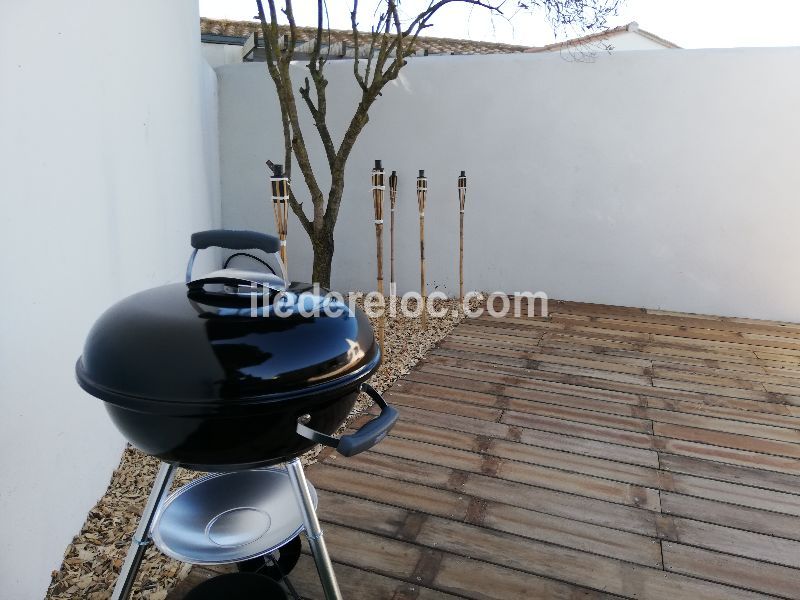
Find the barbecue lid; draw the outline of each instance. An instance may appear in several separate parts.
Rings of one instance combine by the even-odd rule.
[[[380,363],[380,351],[365,313],[327,296],[327,291],[300,283],[285,285],[279,278],[228,269],[192,281],[189,269],[187,284],[176,283],[150,289],[125,298],[106,311],[91,329],[76,368],[78,381],[87,392],[108,402],[133,408],[154,408],[154,403],[227,406],[278,400],[357,385],[370,376]]]

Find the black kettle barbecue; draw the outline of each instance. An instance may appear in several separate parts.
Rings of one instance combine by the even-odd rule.
[[[342,455],[350,456],[367,449],[385,437],[398,416],[366,382],[379,366],[381,354],[368,319],[362,312],[326,296],[324,290],[300,283],[289,284],[277,275],[226,268],[194,279],[191,273],[198,250],[214,247],[236,250],[259,249],[267,253],[279,252],[278,238],[251,231],[210,230],[191,236],[193,249],[184,282],[152,288],[124,299],[107,310],[92,327],[75,370],[80,387],[103,401],[115,425],[134,447],[165,462],[133,545],[149,540],[150,528],[177,465],[203,471],[232,472],[286,463],[308,534],[319,528],[298,457],[319,442],[336,448]],[[360,391],[366,391],[381,408],[381,414],[355,433],[337,439],[332,436],[348,416]],[[327,554],[323,545],[314,553],[328,598],[339,597]],[[113,598],[127,597],[131,583],[120,582]],[[126,567],[135,572],[141,559],[129,555]],[[132,580],[131,571],[119,577]]]
[[[336,431],[350,412],[364,381],[374,373],[380,363],[380,352],[368,320],[362,312],[325,299],[306,284],[285,285],[279,278],[227,268],[193,280],[188,271],[186,284],[170,284],[140,292],[122,300],[105,312],[92,328],[76,368],[79,385],[103,401],[115,425],[136,448],[163,460],[206,471],[252,468],[283,462],[307,451],[318,442]],[[277,238],[253,232],[216,230],[192,235],[195,251],[212,246],[240,249],[255,247],[270,253],[278,250]],[[350,453],[371,441],[391,423],[392,410],[363,432],[339,442],[341,450]],[[295,429],[299,418],[303,425],[300,436]],[[272,303],[277,298],[283,304],[278,311]],[[382,402],[367,386],[363,388]]]

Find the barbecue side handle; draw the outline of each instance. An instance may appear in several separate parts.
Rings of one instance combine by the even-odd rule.
[[[312,441],[335,448],[343,456],[350,457],[367,450],[383,440],[392,428],[397,420],[399,412],[393,407],[388,405],[378,392],[367,384],[361,384],[361,390],[368,394],[381,409],[380,414],[374,419],[365,424],[353,434],[345,435],[338,439],[314,430],[308,427],[303,423],[303,419],[298,420],[297,427],[298,434]]]

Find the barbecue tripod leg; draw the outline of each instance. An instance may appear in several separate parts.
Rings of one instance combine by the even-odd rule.
[[[134,535],[132,542],[113,591],[111,600],[127,600],[130,594],[146,550],[151,542],[150,534],[156,512],[161,505],[171,486],[177,466],[172,464],[162,463],[157,475],[147,502]]]
[[[342,596],[338,586],[333,568],[323,537],[323,533],[318,519],[300,460],[294,459],[286,464],[287,471],[302,515],[306,534],[322,585],[326,600],[342,600]]]

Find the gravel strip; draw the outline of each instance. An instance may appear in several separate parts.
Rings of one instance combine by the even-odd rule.
[[[63,562],[59,570],[54,572],[45,600],[73,600],[77,598],[89,600],[104,600],[109,598],[158,468],[158,461],[128,446],[105,494],[90,512],[80,532],[66,549]],[[396,379],[405,374],[463,318],[455,300],[437,301],[434,306],[448,309],[445,317],[428,319],[427,328],[423,329],[419,319],[399,316],[387,319],[383,364],[369,382],[379,391],[387,389]],[[192,566],[168,558],[150,548],[142,565],[132,598],[146,600],[164,600],[171,589],[188,574]],[[175,481],[176,488],[203,474],[179,468]],[[363,393],[354,407],[351,420],[369,408],[370,401]],[[313,463],[319,451],[315,449],[303,457],[304,464]]]

